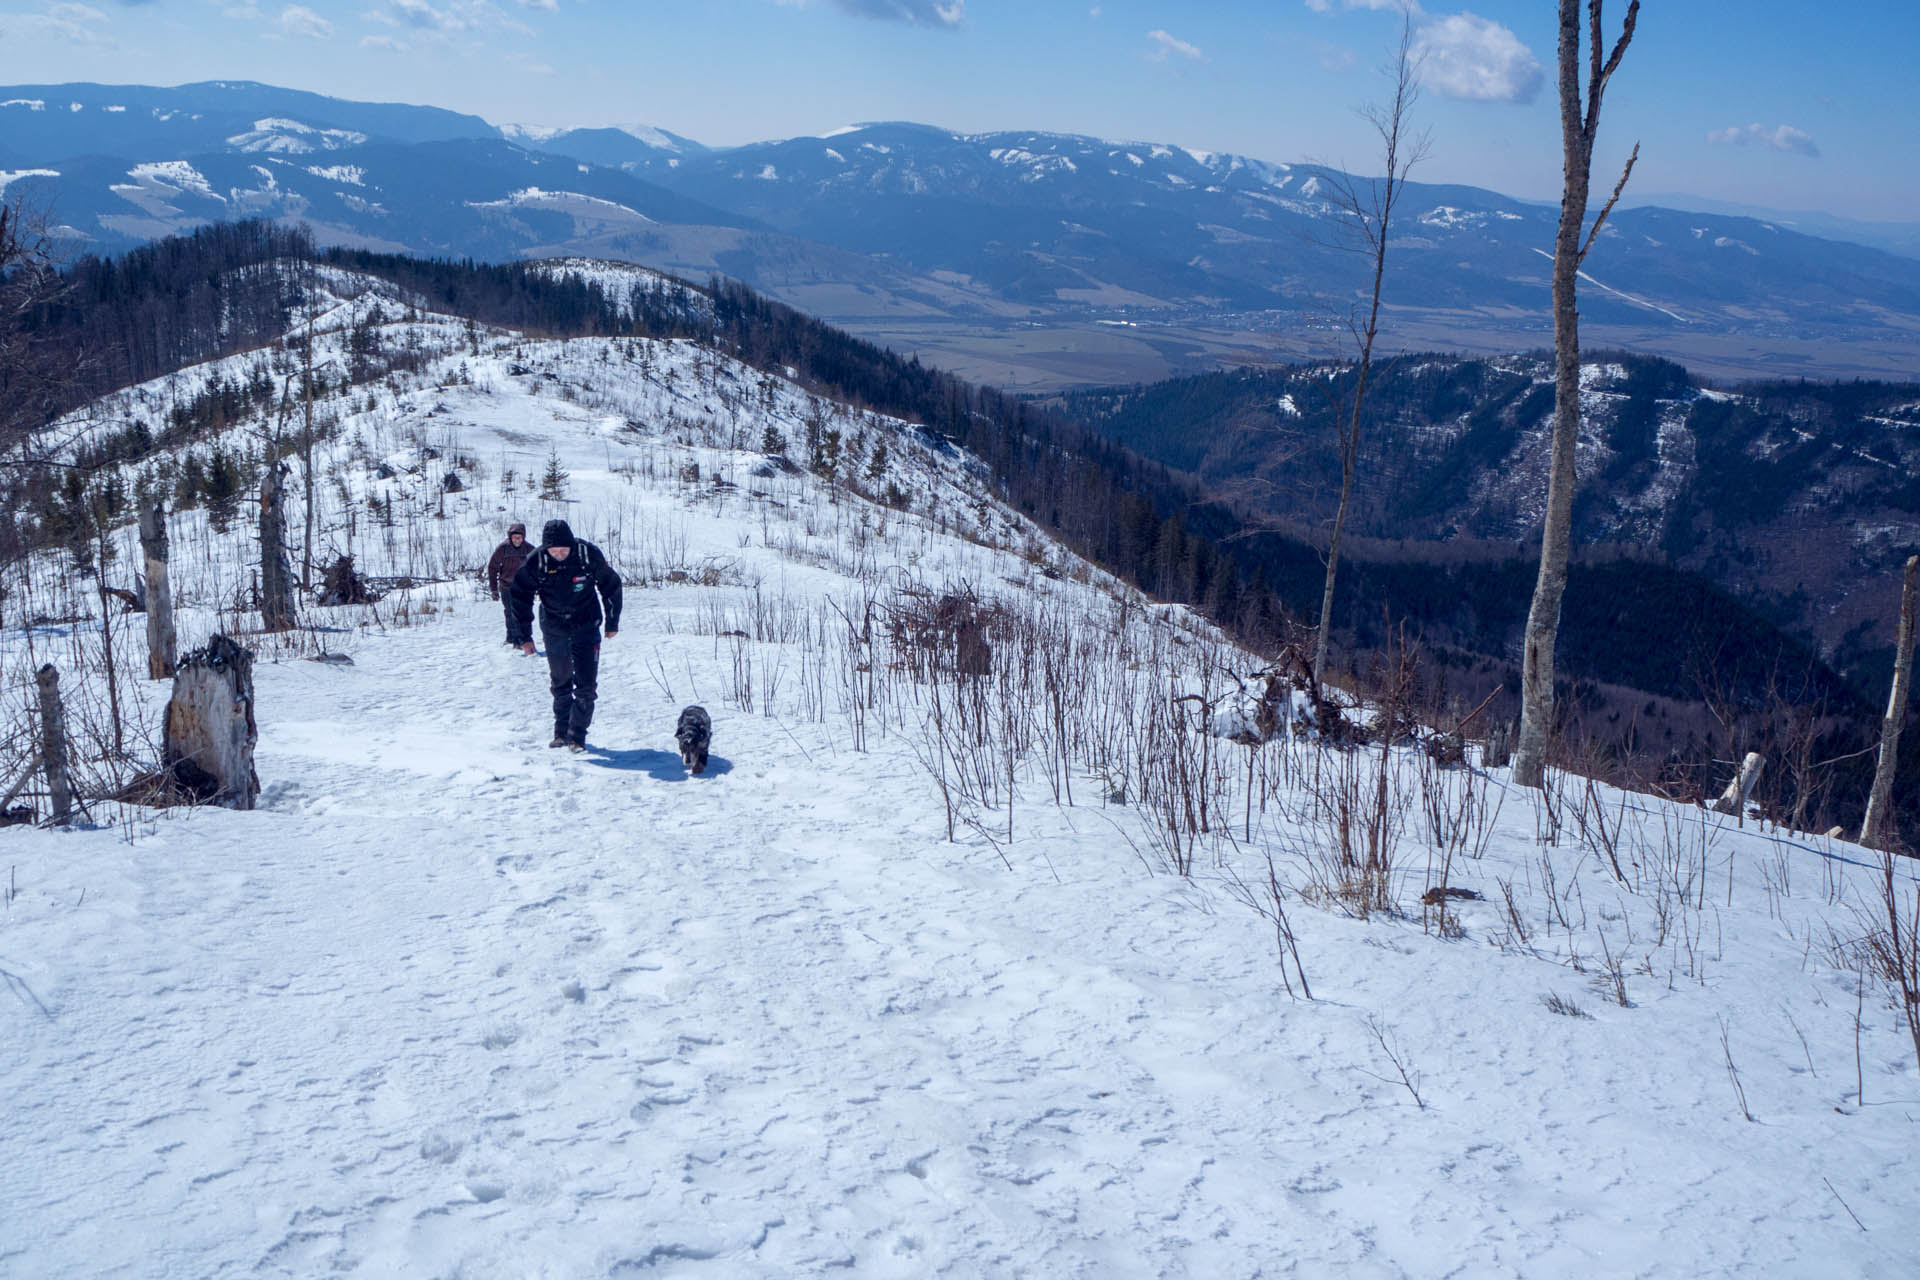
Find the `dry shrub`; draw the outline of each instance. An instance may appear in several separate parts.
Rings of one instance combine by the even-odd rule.
[[[368,604],[382,597],[356,569],[353,555],[339,554],[325,570],[317,603],[330,606],[341,605]]]

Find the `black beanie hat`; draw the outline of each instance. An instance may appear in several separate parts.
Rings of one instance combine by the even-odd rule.
[[[569,525],[563,520],[555,519],[545,522],[541,537],[541,545],[542,549],[563,545],[571,546],[575,540]]]

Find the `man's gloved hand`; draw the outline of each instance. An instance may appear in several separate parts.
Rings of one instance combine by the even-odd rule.
[[[604,634],[604,639],[614,639],[618,634],[616,630],[608,629]]]
[[[535,643],[530,640],[522,643],[521,648],[523,654],[531,656],[535,654],[536,650]]]

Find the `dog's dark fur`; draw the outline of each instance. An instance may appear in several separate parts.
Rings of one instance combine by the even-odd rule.
[[[684,708],[680,714],[675,733],[683,762],[691,774],[700,775],[707,765],[711,736],[711,719],[704,707],[694,705]]]

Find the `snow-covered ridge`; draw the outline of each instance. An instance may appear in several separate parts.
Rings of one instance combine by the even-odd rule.
[[[705,294],[687,288],[682,282],[650,269],[627,263],[585,258],[541,259],[529,264],[529,269],[552,278],[575,278],[586,284],[598,286],[604,295],[624,311],[630,314],[637,289],[655,292],[678,299],[682,315],[690,321],[712,320],[712,304]]]
[[[295,120],[281,118],[265,118],[256,121],[253,130],[227,138],[228,145],[242,152],[259,152],[288,155],[299,155],[360,145],[367,141],[367,135],[356,131],[341,129],[320,129]]]
[[[128,172],[131,183],[110,185],[111,191],[153,213],[178,213],[167,201],[181,195],[190,195],[226,203],[226,198],[214,190],[208,180],[189,161],[177,160],[136,164]]]
[[[502,209],[518,207],[544,207],[568,210],[597,212],[603,214],[617,213],[628,219],[649,222],[654,221],[640,212],[618,202],[571,191],[544,189],[536,186],[520,189],[499,200],[491,201],[468,201],[468,207],[480,209]]]
[[[199,505],[170,518],[184,642],[225,627],[254,645],[262,804],[251,813],[100,806],[109,821],[76,831],[0,830],[9,876],[0,952],[13,1014],[0,1056],[0,1148],[35,1156],[9,1176],[6,1269],[28,1275],[226,1273],[916,1275],[1256,1276],[1287,1262],[1316,1275],[1910,1275],[1915,1067],[1900,1012],[1841,944],[1870,923],[1877,869],[1858,848],[1550,774],[1551,801],[1475,764],[1441,769],[1417,749],[1330,750],[1305,726],[1256,748],[1203,731],[1246,729],[1252,663],[1184,609],[1153,603],[1045,540],[951,443],[685,340],[536,340],[420,310],[363,276],[325,271],[315,362],[326,373],[315,543],[402,587],[376,606],[302,606],[314,628],[280,640],[251,630],[252,512],[218,532]],[[510,521],[564,517],[628,578],[620,634],[601,646],[600,708],[584,756],[549,752],[546,666],[501,645],[502,613],[474,577]],[[151,725],[167,687],[144,679],[138,618],[96,615],[94,583],[59,552],[6,598],[0,653],[10,706],[39,661],[57,661],[83,727],[103,696],[84,676],[111,624],[127,699]],[[137,387],[62,428],[156,425],[209,385],[266,387],[252,411],[188,453],[259,448],[301,354],[285,343]],[[1363,910],[1335,812],[1376,803],[1389,906]],[[690,778],[669,735],[688,702],[714,712],[714,766]],[[391,377],[343,388],[356,345],[410,354]],[[805,466],[808,430],[835,433],[832,480]],[[1419,900],[1441,882],[1479,894],[1440,913]],[[124,582],[139,553],[122,526],[108,579]],[[978,629],[968,671],[945,615]],[[295,454],[289,528],[304,515]],[[67,617],[20,630],[27,607]]]
[[[1423,225],[1447,229],[1484,227],[1488,219],[1488,214],[1478,211],[1462,210],[1452,206],[1441,205],[1418,216],[1417,221]]]
[[[1041,154],[1021,148],[999,148],[989,151],[990,158],[1005,165],[1022,167],[1027,170],[1025,177],[1028,181],[1040,180],[1052,174],[1064,172],[1073,173],[1078,171],[1078,166],[1068,157],[1053,153]]]
[[[501,133],[509,139],[542,142],[550,140],[570,130],[562,127],[529,125],[509,123],[498,126]]]
[[[685,147],[671,135],[656,127],[643,124],[617,124],[612,127],[656,149],[677,154],[685,151]]]
[[[366,171],[362,167],[353,165],[333,165],[331,166],[306,166],[306,172],[314,176],[327,180],[354,186],[365,186]],[[265,175],[271,180],[271,175],[266,169],[256,169]]]
[[[20,179],[32,177],[60,177],[59,171],[45,168],[10,170],[0,169],[0,195],[3,195],[9,184]]]

